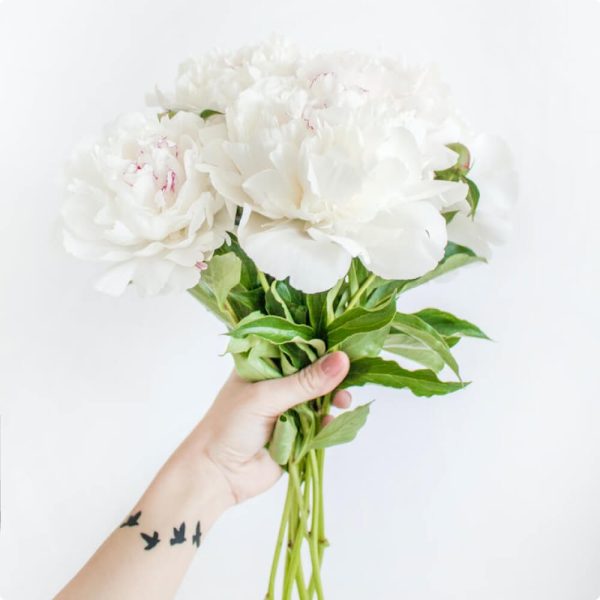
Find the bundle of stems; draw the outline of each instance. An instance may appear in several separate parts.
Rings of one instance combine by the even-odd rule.
[[[446,394],[462,389],[467,384],[460,379],[458,366],[450,350],[463,337],[487,337],[474,325],[447,312],[431,308],[410,314],[398,312],[396,302],[399,294],[449,271],[480,260],[471,250],[455,244],[448,244],[444,258],[434,270],[415,280],[384,280],[371,273],[358,259],[354,259],[347,274],[328,290],[310,295],[296,289],[287,281],[275,279],[260,271],[232,237],[231,244],[223,246],[211,260],[198,285],[189,292],[227,325],[230,340],[227,350],[232,354],[238,374],[253,381],[285,376],[300,371],[327,353],[342,349],[350,359],[350,369],[340,388],[373,384],[408,390],[419,397]],[[325,548],[329,545],[326,535],[323,492],[325,448],[351,442],[367,420],[369,404],[359,406],[323,423],[333,401],[329,394],[293,407],[278,418],[268,448],[273,459],[288,472],[288,486],[269,577],[266,600],[291,600],[294,595],[301,600],[325,600],[321,575]],[[381,356],[385,352],[419,364],[424,368],[411,370]],[[458,377],[458,381],[443,381],[437,376],[446,366]],[[310,556],[310,572],[306,572],[303,559]]]
[[[282,600],[290,600],[295,586],[300,600],[309,600],[315,596],[320,600],[324,600],[324,595],[321,574],[324,550],[329,545],[325,533],[325,520],[323,494],[325,449],[312,449],[303,453],[297,442],[287,466],[288,474],[288,486],[272,563],[266,600],[276,599],[276,580],[280,565],[284,565]],[[328,414],[331,398],[329,394],[313,401],[313,406],[319,423]],[[311,571],[310,576],[305,576],[302,564],[302,549],[305,545],[309,548]]]

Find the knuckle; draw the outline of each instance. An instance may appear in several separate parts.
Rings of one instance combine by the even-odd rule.
[[[317,366],[311,366],[304,369],[298,373],[298,383],[305,395],[310,398],[316,394],[319,389],[320,379],[318,368]]]

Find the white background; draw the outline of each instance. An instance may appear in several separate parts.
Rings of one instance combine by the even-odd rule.
[[[327,600],[592,600],[600,595],[600,515],[599,280],[600,1],[592,0],[393,0],[136,1],[4,0],[0,5],[0,363],[2,523],[0,539],[0,595],[6,600],[51,598],[127,512],[164,459],[206,409],[230,367],[219,325],[187,295],[142,301],[134,292],[117,301],[92,291],[96,268],[64,255],[59,242],[60,171],[71,147],[118,113],[143,106],[144,95],[157,81],[169,85],[179,60],[217,45],[232,47],[281,31],[307,47],[381,49],[405,54],[411,62],[436,61],[475,128],[502,134],[513,146],[521,176],[521,194],[511,243],[498,251],[490,265],[471,268],[451,280],[406,294],[403,307],[439,306],[480,324],[496,342],[465,341],[457,350],[464,374],[475,382],[463,393],[436,399],[416,399],[403,392],[372,388],[355,391],[356,402],[377,398],[370,421],[354,444],[330,451],[327,466],[328,533],[332,543],[325,566]],[[211,531],[180,592],[179,599],[257,600],[263,597],[283,492],[283,481],[275,490],[231,511]]]

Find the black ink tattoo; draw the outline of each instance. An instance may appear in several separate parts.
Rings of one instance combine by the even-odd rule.
[[[182,522],[179,528],[173,528],[173,538],[170,539],[170,545],[180,544],[186,542],[185,533],[185,524],[186,523]]]
[[[198,520],[196,527],[195,533],[192,538],[192,544],[194,544],[198,547],[200,546],[201,530],[200,526],[200,522]]]
[[[140,535],[146,543],[144,550],[150,550],[156,546],[160,541],[158,532],[154,531],[152,536],[144,533],[140,533]]]
[[[139,511],[133,515],[130,515],[126,521],[122,524],[121,523],[120,528],[127,527],[133,527],[139,525],[139,519],[142,513],[143,512]]]

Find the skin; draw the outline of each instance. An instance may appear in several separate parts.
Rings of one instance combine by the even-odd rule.
[[[232,506],[266,491],[276,483],[284,471],[270,457],[264,447],[269,439],[278,416],[293,406],[335,390],[347,374],[349,367],[348,357],[343,352],[335,352],[324,357],[314,364],[295,375],[275,380],[252,383],[246,382],[234,373],[230,376],[207,413],[162,467],[142,497],[123,521],[137,524],[119,526],[59,594],[55,600],[99,600],[130,599],[161,600],[173,598],[198,547],[191,542],[198,521],[201,525],[201,541],[214,522]],[[352,396],[346,391],[337,391],[332,404],[339,408],[349,408]],[[161,541],[147,551],[141,533],[153,537],[155,531]],[[182,539],[173,532],[185,522],[185,543],[170,543],[175,539]],[[131,519],[140,511],[141,516]]]

